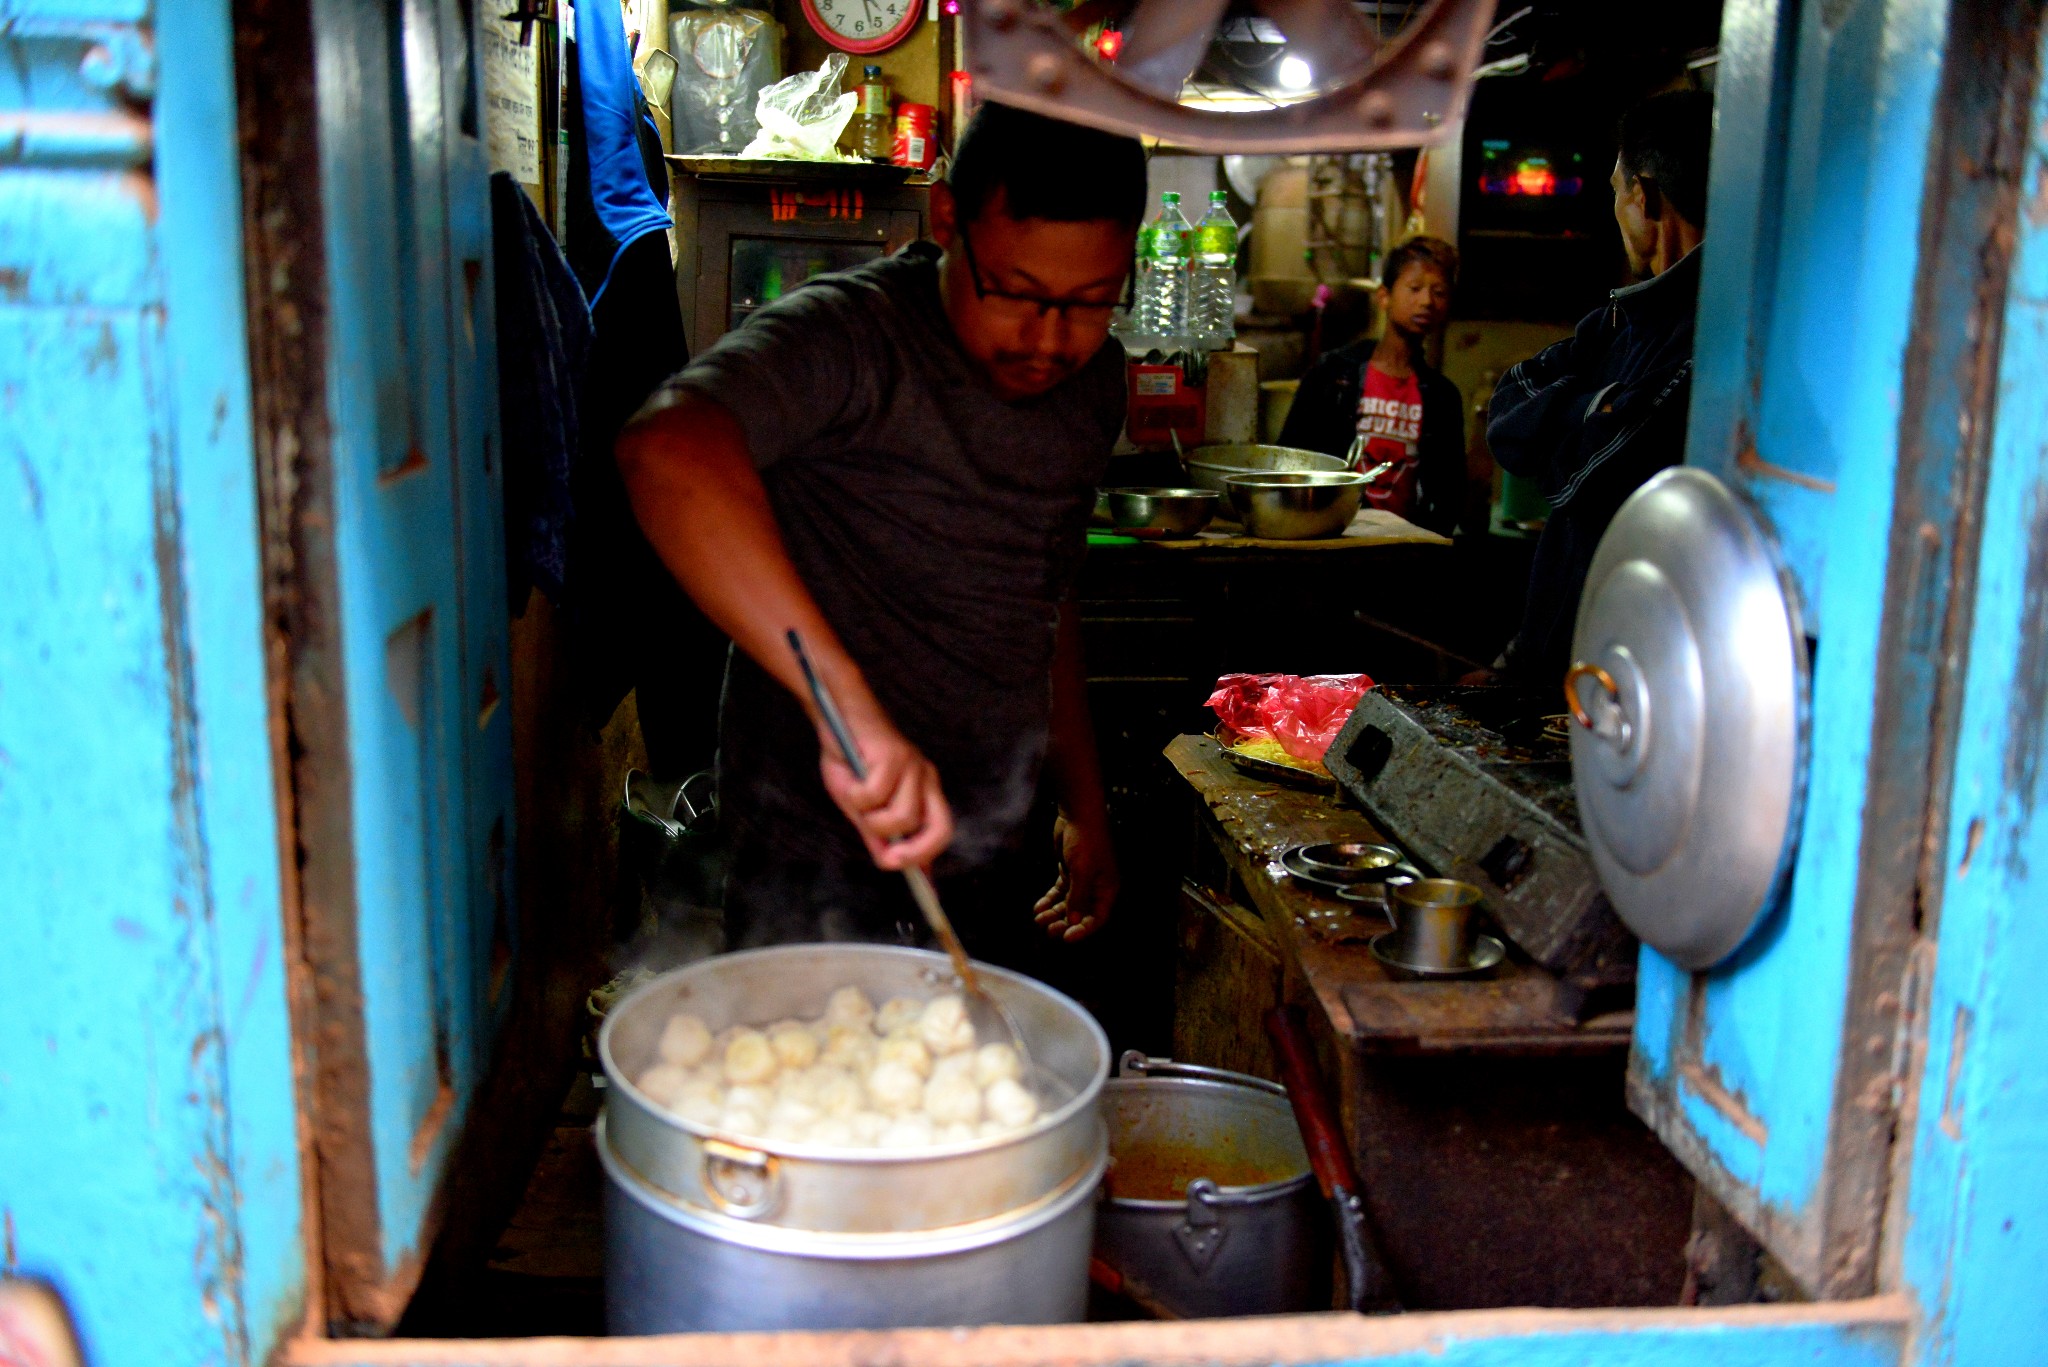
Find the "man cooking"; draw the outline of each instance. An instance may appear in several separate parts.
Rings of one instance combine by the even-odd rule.
[[[1683,460],[1692,362],[1693,319],[1701,276],[1699,249],[1705,229],[1713,99],[1706,92],[1678,91],[1651,97],[1624,116],[1612,182],[1616,217],[1635,284],[1613,292],[1607,305],[1580,322],[1573,336],[1506,371],[1493,391],[1486,439],[1502,468],[1535,479],[1553,508],[1536,548],[1521,628],[1496,667],[1510,680],[1554,689],[1567,671],[1578,602],[1597,544],[1621,504],[1656,472]]]
[[[665,385],[620,438],[617,457],[640,524],[666,565],[734,644],[720,718],[719,790],[730,851],[726,924],[732,948],[794,940],[906,938],[916,917],[897,872],[929,864],[969,946],[1012,944],[1033,918],[1054,940],[1081,940],[1103,925],[1117,886],[1069,591],[1083,551],[1088,513],[1125,411],[1124,359],[1107,328],[1124,294],[1147,191],[1139,143],[990,103],[961,137],[948,181],[931,188],[931,242],[802,286],[748,318]],[[1034,909],[1015,895],[1019,845],[1047,762],[1059,797],[1059,880]],[[869,775],[858,781],[821,723],[785,634],[794,628],[849,723]]]

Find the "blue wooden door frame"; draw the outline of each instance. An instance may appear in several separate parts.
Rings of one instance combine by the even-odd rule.
[[[253,399],[249,370],[285,362],[245,331],[245,280],[270,281],[244,253],[244,196],[236,129],[234,32],[227,0],[180,0],[153,13],[138,0],[13,0],[0,13],[0,569],[0,945],[0,1265],[58,1286],[97,1365],[252,1363],[272,1356],[303,1363],[576,1363],[849,1362],[893,1354],[907,1363],[1187,1360],[1550,1367],[1554,1364],[2004,1364],[2038,1360],[2048,1339],[2048,1071],[2048,995],[2034,981],[2048,954],[2048,824],[2038,799],[2048,748],[2048,386],[2048,220],[2031,197],[2048,166],[2048,103],[2037,90],[2024,119],[2023,197],[2009,211],[2010,282],[1989,298],[2001,336],[1990,371],[1995,423],[1969,425],[1989,459],[1961,458],[1960,514],[1932,518],[1958,598],[1941,615],[1947,659],[1934,678],[1927,857],[1915,861],[1915,934],[1883,1075],[1901,1079],[1869,1299],[1720,1311],[1514,1312],[989,1331],[562,1345],[294,1340],[308,1296],[307,1221],[287,976],[299,892],[280,873],[313,830],[280,831],[276,795],[293,781],[275,762],[257,470],[283,434],[319,434]],[[1932,495],[1913,446],[1959,428],[1936,397],[1888,401],[1878,542]],[[1938,6],[1886,6],[1887,59],[1924,71],[1968,63]],[[1910,304],[1858,317],[1855,364],[1905,392]],[[1886,127],[1935,136],[1933,77],[1865,89]],[[1860,629],[1841,620],[1836,536],[1820,569],[1828,641]],[[1850,983],[1826,1033],[1782,1041],[1784,1057],[1833,1061]],[[1755,55],[1743,0],[1730,7],[1729,77]],[[1914,228],[1910,280],[1953,279],[1918,258],[1946,238]],[[1874,203],[1906,192],[1918,210],[1934,180],[1867,187]],[[1870,657],[1912,623],[1870,614]],[[1858,903],[1857,872],[1828,904],[1852,928]],[[1713,402],[1705,364],[1696,424],[1740,415]],[[1884,684],[1844,690],[1868,718]],[[1715,288],[1746,289],[1709,257]],[[1893,780],[1867,760],[1873,793]]]
[[[275,778],[272,768],[243,289],[234,39],[225,3],[146,4],[139,0],[9,0],[0,6],[0,608],[0,1269],[48,1278],[68,1302],[92,1364],[254,1364],[301,1322],[307,1285]]]
[[[509,674],[499,485],[488,215],[472,5],[433,0],[374,6],[320,0],[249,4],[240,24],[251,282],[259,291],[251,334],[283,772],[294,854],[287,883],[305,976],[301,1005],[308,1127],[315,1139],[325,1313],[330,1322],[387,1330],[410,1297],[436,1226],[442,1173],[503,1010],[512,936]]]
[[[1878,1],[1806,6],[1739,0],[1728,8],[1690,457],[1745,490],[1776,534],[1810,633],[1818,638],[1805,805],[1787,881],[1752,942],[1714,972],[1687,975],[1651,952],[1643,956],[1630,1100],[1714,1195],[1739,1214],[1813,1295],[1865,1295],[1880,1284],[1882,1216],[1901,1152],[1905,1051],[1927,983],[1946,819],[1942,798],[1953,761],[2007,278],[2021,198],[2033,176],[2028,119],[2039,67],[2039,11],[1999,4],[1911,5]],[[1840,1041],[1816,1058],[1814,1040]]]

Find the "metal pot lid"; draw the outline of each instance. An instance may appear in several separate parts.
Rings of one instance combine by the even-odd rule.
[[[1583,829],[1603,885],[1623,922],[1644,941],[1686,969],[1704,969],[1730,955],[1751,932],[1789,862],[1805,770],[1806,655],[1797,607],[1763,528],[1733,491],[1703,470],[1679,466],[1656,475],[1622,506],[1599,545],[1580,602],[1566,691],[1573,715],[1570,746]]]

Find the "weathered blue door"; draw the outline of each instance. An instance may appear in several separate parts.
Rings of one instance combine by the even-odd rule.
[[[1902,1149],[1913,1051],[1931,980],[1952,767],[2006,288],[2022,183],[2033,193],[2029,116],[2041,37],[2036,7],[1879,0],[1734,0],[1727,6],[1689,459],[1742,488],[1768,523],[1797,595],[1812,650],[1804,803],[1779,895],[1747,945],[1725,964],[1690,975],[1652,951],[1644,952],[1630,1099],[1673,1149],[1815,1296],[1864,1295],[1881,1284],[1884,1219]]]
[[[307,969],[302,1038],[313,1084],[305,1100],[319,1155],[319,1205],[331,1319],[384,1327],[395,1319],[419,1272],[446,1158],[491,1041],[513,945],[508,855],[512,842],[507,643],[490,299],[487,168],[480,134],[473,5],[452,0],[402,0],[373,5],[321,1],[269,13],[244,52],[245,125],[250,131],[252,279],[260,291],[254,349],[267,497],[266,532],[288,745],[300,949]]]

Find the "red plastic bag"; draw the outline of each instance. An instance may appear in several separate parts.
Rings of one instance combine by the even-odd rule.
[[[1220,677],[1207,705],[1218,714],[1223,741],[1230,745],[1241,739],[1272,739],[1297,760],[1318,765],[1365,692],[1375,684],[1364,674],[1315,676],[1230,674]]]

